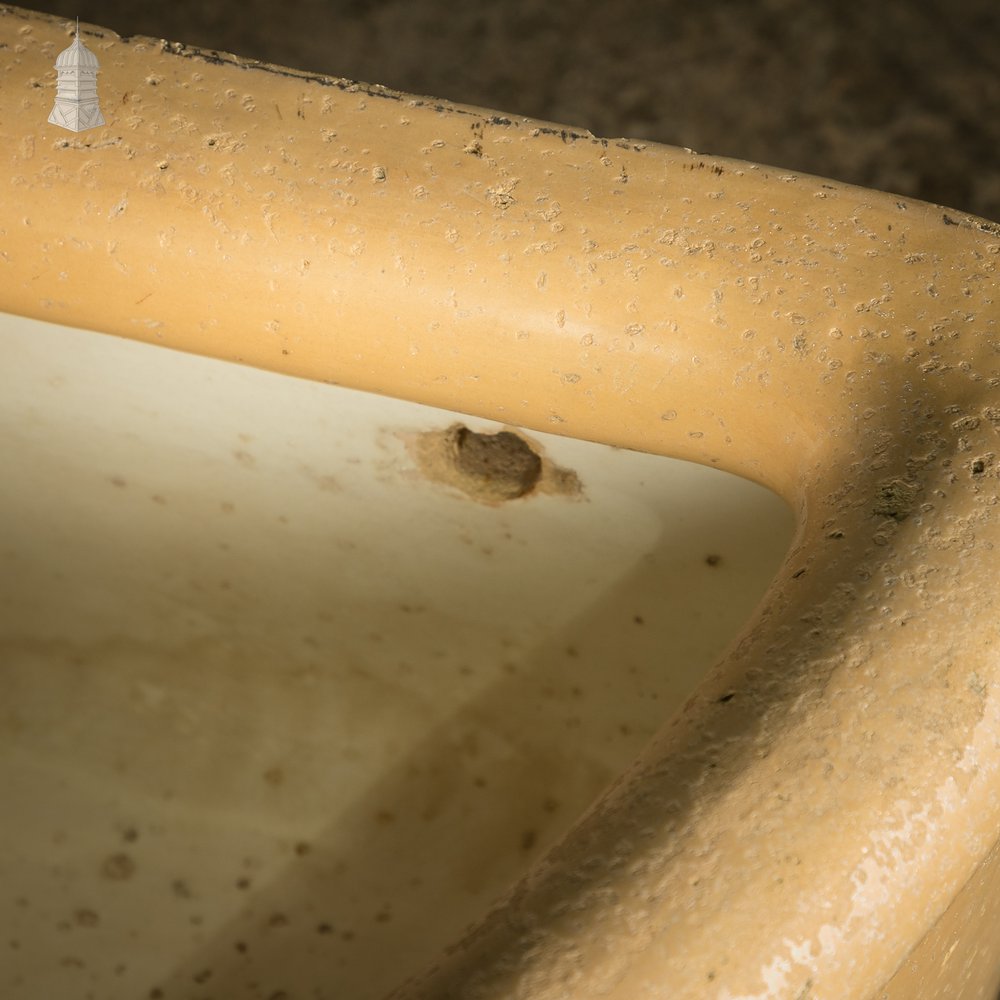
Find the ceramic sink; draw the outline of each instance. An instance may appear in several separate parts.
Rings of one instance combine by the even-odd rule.
[[[955,210],[790,171],[626,139],[111,31],[5,6],[0,8],[0,516],[0,902],[4,998],[523,1000],[994,1000],[1000,980],[1000,438],[1000,225]]]

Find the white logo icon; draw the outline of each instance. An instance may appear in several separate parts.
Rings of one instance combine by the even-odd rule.
[[[55,64],[57,72],[57,93],[54,105],[48,119],[49,123],[77,132],[106,124],[98,104],[96,77],[99,66],[97,56],[81,42],[79,34],[79,19],[77,19],[77,30],[73,44],[59,54]]]

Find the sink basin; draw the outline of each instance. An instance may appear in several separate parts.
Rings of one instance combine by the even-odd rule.
[[[526,496],[486,501],[437,474],[426,451],[457,423],[490,440],[504,424],[4,314],[0,322],[0,445],[7,474],[0,485],[0,741],[0,793],[11,821],[0,830],[1,921],[11,941],[0,978],[3,997],[276,996],[378,998],[429,962],[557,840],[690,694],[758,603],[791,539],[792,513],[772,492],[735,476],[684,462],[543,434],[514,431],[544,462],[540,481]]]
[[[1000,984],[1000,670],[996,554],[1000,549],[1000,225],[955,210],[766,166],[623,139],[81,25],[106,124],[76,133],[51,125],[56,59],[73,34],[65,21],[2,6],[5,113],[0,119],[0,304],[3,357],[2,789],[10,817],[0,833],[8,925],[4,989],[13,996],[324,998],[393,996],[393,1000],[628,1000],[648,996],[745,1000],[991,1000]]]

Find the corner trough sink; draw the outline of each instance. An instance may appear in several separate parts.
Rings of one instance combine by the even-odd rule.
[[[84,25],[79,30],[98,63],[103,125],[75,136],[47,122],[58,92],[52,67],[75,27],[49,16],[0,5],[5,104],[0,124],[0,306],[0,338],[0,558],[1,918],[0,996],[18,999],[241,1000],[585,1000],[671,996],[725,1000],[991,1000],[1000,981],[1000,666],[995,553],[1000,550],[1000,226],[954,210],[785,170],[580,130]]]
[[[240,997],[375,1000],[430,962],[545,852],[640,751],[750,616],[789,544],[793,517],[776,495],[741,478],[689,463],[514,428],[437,409],[5,314],[0,321],[0,798],[0,923],[5,928],[0,993],[6,1000]],[[456,424],[480,442],[506,430],[541,458],[539,481],[513,500],[470,495],[446,468]]]

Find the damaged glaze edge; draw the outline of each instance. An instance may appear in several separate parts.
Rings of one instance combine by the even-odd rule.
[[[21,95],[0,124],[0,182],[17,210],[4,212],[0,309],[531,427],[707,464],[759,481],[786,497],[800,518],[796,540],[760,611],[720,665],[626,776],[488,919],[399,997],[637,997],[669,985],[673,995],[724,998],[905,996],[890,982],[896,971],[930,984],[935,944],[919,945],[952,903],[974,914],[1000,824],[998,611],[995,590],[1000,432],[1000,228],[954,211],[788,172],[651,144],[606,140],[570,129],[82,26],[87,43],[99,56],[106,126],[73,140],[44,125],[52,90],[39,84],[67,35],[66,21],[0,6],[8,89]],[[976,920],[952,922],[968,954],[928,996],[980,995],[995,974],[996,930]]]

